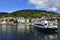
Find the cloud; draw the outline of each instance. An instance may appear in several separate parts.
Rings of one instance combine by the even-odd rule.
[[[59,10],[60,8],[60,0],[29,0],[29,3],[36,6],[34,7],[38,9],[41,8],[47,8],[49,10]]]

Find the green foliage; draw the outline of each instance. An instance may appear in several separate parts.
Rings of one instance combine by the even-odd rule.
[[[9,13],[5,15],[5,14],[0,16],[0,18],[3,17],[19,17],[32,18],[41,18],[42,16],[51,17],[60,17],[60,14],[59,14],[55,12],[50,12],[43,10],[21,10],[17,11],[14,12],[10,13]]]

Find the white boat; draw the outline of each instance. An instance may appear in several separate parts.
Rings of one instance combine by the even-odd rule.
[[[36,23],[34,25],[35,28],[40,31],[49,32],[53,32],[57,30],[58,28],[58,23],[56,19],[50,20],[51,19],[47,20],[40,20]]]

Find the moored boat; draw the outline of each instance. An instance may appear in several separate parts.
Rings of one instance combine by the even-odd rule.
[[[57,19],[41,19],[43,20],[39,20],[38,22],[34,24],[34,26],[38,31],[45,32],[56,32],[58,28],[58,24]]]

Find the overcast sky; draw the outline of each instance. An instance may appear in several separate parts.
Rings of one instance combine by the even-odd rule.
[[[18,10],[29,9],[33,9],[44,10],[51,11],[60,12],[60,0],[0,0],[0,12],[12,12]]]

